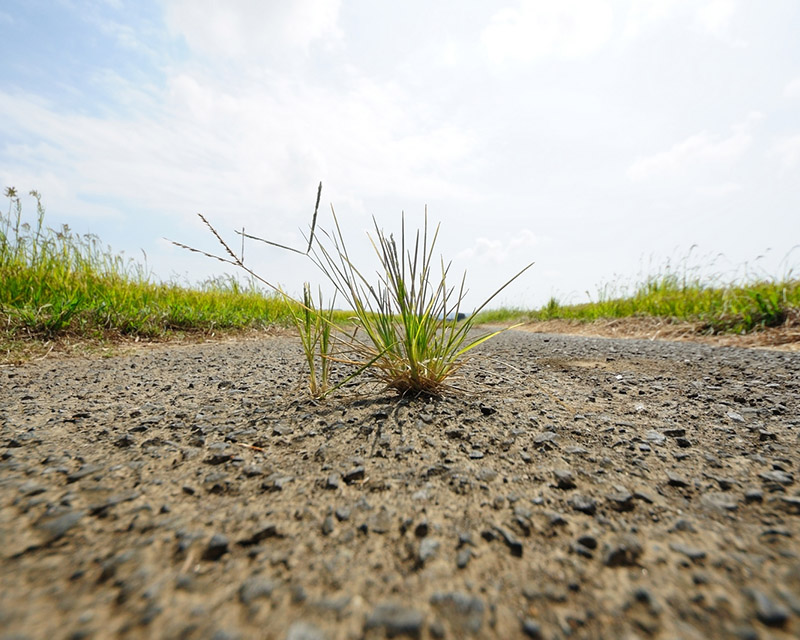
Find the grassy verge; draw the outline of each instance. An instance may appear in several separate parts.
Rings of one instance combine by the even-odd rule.
[[[478,320],[483,323],[503,323],[515,321],[527,321],[532,322],[561,319],[591,322],[596,320],[646,316],[697,323],[700,331],[710,334],[727,333],[747,333],[784,324],[792,309],[800,309],[800,279],[789,276],[779,279],[764,279],[743,283],[723,283],[716,281],[704,281],[698,278],[687,279],[683,274],[667,273],[646,280],[636,287],[632,295],[618,297],[607,293],[611,288],[606,286],[596,302],[573,305],[562,305],[555,297],[539,310],[501,309],[482,313]]]
[[[7,188],[8,212],[0,217],[0,345],[7,358],[21,341],[33,339],[41,341],[72,339],[108,340],[118,336],[160,339],[191,332],[204,333],[257,329],[290,322],[291,311],[286,301],[277,294],[266,294],[254,287],[244,287],[232,278],[219,278],[191,288],[171,283],[153,282],[142,266],[102,245],[96,236],[75,234],[66,224],[55,230],[44,225],[45,212],[38,194],[32,191],[37,204],[35,220],[25,220],[17,191]]]

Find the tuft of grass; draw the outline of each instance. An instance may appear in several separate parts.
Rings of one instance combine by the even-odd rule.
[[[298,307],[288,295],[284,294],[289,304],[293,322],[299,334],[309,373],[309,391],[313,397],[323,396],[329,388],[333,346],[334,308],[335,300],[324,310],[321,291],[319,294],[319,303],[316,307],[311,291],[310,283],[304,283],[302,305]]]
[[[262,293],[252,284],[243,286],[233,279],[222,278],[195,288],[151,281],[146,268],[103,245],[96,236],[75,234],[67,224],[53,230],[45,225],[45,211],[39,192],[31,191],[36,204],[36,213],[32,220],[26,220],[19,195],[14,188],[7,188],[5,194],[9,201],[8,211],[0,215],[0,338],[9,350],[22,339],[50,340],[65,337],[97,339],[124,336],[163,338],[175,333],[194,332],[212,333],[217,331],[259,328],[290,321],[290,309],[280,295]]]
[[[376,237],[370,239],[380,264],[376,282],[370,282],[351,261],[335,212],[333,216],[335,228],[333,233],[322,232],[330,242],[330,247],[318,241],[309,255],[353,311],[355,324],[365,337],[350,340],[355,364],[367,368],[389,388],[401,394],[438,395],[461,366],[464,355],[499,332],[471,335],[477,314],[497,295],[531,266],[527,266],[503,285],[480,306],[461,321],[447,319],[459,317],[465,293],[465,273],[457,289],[448,284],[450,265],[441,260],[437,264],[433,254],[440,226],[429,236],[426,210],[423,230],[417,230],[409,245],[403,216],[399,241],[379,228],[373,217]]]
[[[401,395],[439,395],[447,386],[469,352],[501,331],[476,335],[472,333],[478,313],[497,295],[533,265],[528,265],[504,284],[471,314],[461,314],[461,305],[466,294],[464,273],[458,289],[448,284],[449,265],[440,259],[438,268],[433,254],[439,227],[429,236],[426,209],[424,228],[417,231],[412,242],[407,245],[404,216],[399,242],[379,228],[373,217],[375,237],[369,237],[380,264],[377,282],[371,282],[352,262],[333,207],[334,232],[321,231],[328,244],[315,235],[317,213],[315,209],[306,253],[343,299],[350,310],[350,321],[355,328],[351,333],[333,322],[332,311],[322,312],[322,302],[315,308],[308,285],[304,290],[304,301],[291,300],[299,309],[294,316],[309,367],[309,388],[323,395],[342,385],[327,388],[324,370],[321,384],[317,382],[315,364],[317,357],[322,362],[341,362],[357,368],[345,381],[367,371]],[[174,241],[177,246],[243,269],[250,276],[289,299],[283,291],[247,267],[202,214],[197,214],[226,251],[222,257]],[[340,349],[335,354],[330,351],[330,341],[321,337],[328,328],[339,332]],[[241,235],[297,254],[304,252],[253,236]],[[447,318],[467,316],[460,321]],[[316,197],[318,208],[321,187]]]

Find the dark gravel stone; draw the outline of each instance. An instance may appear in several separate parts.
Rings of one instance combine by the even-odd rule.
[[[254,576],[245,580],[240,587],[239,592],[240,601],[244,604],[248,605],[257,599],[264,598],[269,598],[274,590],[276,585],[273,581],[261,576]]]
[[[575,510],[590,515],[594,515],[597,507],[597,501],[592,497],[579,494],[572,496],[567,503]]]
[[[211,634],[210,640],[242,640],[242,635],[238,632],[233,630],[225,629],[220,629]]]
[[[540,640],[544,637],[543,635],[541,626],[538,622],[531,618],[525,618],[522,622],[522,632],[527,637],[536,640]]]
[[[440,547],[440,542],[432,538],[426,537],[420,542],[417,561],[419,565],[424,565],[429,560],[436,556]]]
[[[679,531],[683,532],[696,533],[697,530],[692,521],[687,519],[678,519],[670,528],[668,531],[672,533]]]
[[[668,480],[668,485],[676,487],[685,487],[689,486],[689,480],[684,476],[678,473],[671,471],[667,471],[666,473]]]
[[[609,567],[635,566],[643,550],[639,541],[633,536],[627,535],[621,537],[612,543],[607,543],[604,548],[603,559],[603,563]]]
[[[489,416],[494,415],[497,411],[494,407],[481,403],[480,405],[480,409],[481,413],[485,416]]]
[[[33,481],[27,481],[19,485],[17,489],[20,495],[28,497],[39,495],[46,492],[47,489],[43,486]]]
[[[255,464],[244,467],[243,472],[245,476],[250,477],[256,477],[261,476],[265,474],[265,468],[261,465]]]
[[[712,492],[701,495],[701,502],[703,505],[712,509],[726,511],[734,511],[738,509],[738,498],[735,496],[728,493]]]
[[[781,485],[791,485],[794,481],[793,475],[779,470],[770,470],[759,474],[759,477],[764,481],[768,483],[775,483]]]
[[[788,621],[791,613],[782,605],[776,602],[765,593],[757,589],[750,589],[749,593],[754,602],[756,616],[760,622],[771,627],[783,627]]]
[[[482,482],[491,482],[497,478],[497,471],[491,468],[483,468],[478,471],[477,475],[477,479]]]
[[[485,608],[484,602],[481,598],[461,592],[437,592],[431,596],[430,603],[440,614],[444,618],[448,620],[456,633],[457,637],[462,637],[466,634],[473,635],[479,633],[482,627]]]
[[[215,466],[223,464],[233,459],[233,454],[229,453],[215,453],[208,457],[205,461],[207,464]]]
[[[365,474],[365,470],[363,466],[357,466],[352,468],[343,474],[343,479],[346,484],[351,484],[359,480],[363,479]]]
[[[369,530],[375,533],[382,534],[386,533],[391,529],[392,519],[390,513],[386,507],[382,506],[379,510],[368,518],[367,523]]]
[[[124,502],[132,501],[139,497],[141,493],[134,490],[112,495],[104,501],[93,505],[89,507],[89,513],[92,515],[101,516],[105,515],[110,508]]]
[[[341,522],[349,520],[351,513],[351,508],[342,506],[344,507],[338,507],[334,512],[334,514],[339,521]]]
[[[513,536],[510,532],[503,528],[499,527],[494,527],[494,529],[499,535],[510,549],[512,556],[521,557],[523,553],[523,546],[521,542]]]
[[[129,435],[130,434],[126,434],[114,441],[114,446],[121,448],[126,448],[131,446],[135,444],[136,440]]]
[[[753,488],[746,491],[745,496],[745,500],[747,503],[758,502],[763,502],[763,492],[761,489],[757,489]]]
[[[558,512],[547,512],[548,524],[553,527],[564,525],[568,523],[568,522],[564,515]]]
[[[588,549],[593,550],[597,548],[598,544],[597,539],[593,536],[588,534],[584,534],[578,538],[577,542]]]
[[[50,543],[59,539],[77,524],[85,514],[85,511],[68,511],[52,518],[40,520],[36,526],[40,531],[44,532],[47,538],[45,543]]]
[[[103,466],[93,465],[84,465],[78,470],[68,475],[66,479],[67,483],[73,483],[83,478],[97,473],[103,470]]]
[[[556,433],[549,431],[534,436],[533,441],[534,445],[538,448],[545,450],[551,450],[558,438]]]
[[[265,491],[274,492],[282,491],[288,484],[295,479],[291,476],[284,475],[280,473],[274,473],[267,476],[261,486]]]
[[[458,551],[456,558],[456,563],[458,568],[462,569],[466,568],[472,556],[472,551],[468,548],[463,548]]]
[[[563,490],[568,490],[576,488],[576,485],[573,473],[569,470],[555,470],[554,475],[556,482],[556,488]]]
[[[252,546],[257,544],[266,539],[274,537],[282,538],[284,536],[278,532],[277,525],[271,522],[266,522],[260,526],[252,535],[246,538],[239,540],[238,544],[242,546]]]
[[[376,606],[368,615],[364,624],[365,632],[379,627],[383,629],[387,637],[391,638],[399,636],[406,636],[414,638],[420,638],[424,618],[421,612],[412,608],[393,603],[383,603]]]
[[[780,503],[784,511],[794,515],[800,515],[800,497],[796,496],[781,496]]]
[[[294,430],[290,425],[280,423],[273,426],[272,431],[272,435],[277,436],[286,436],[292,434]]]
[[[335,490],[339,488],[340,484],[341,477],[339,473],[331,473],[328,477],[326,481],[325,488],[329,490]]]
[[[670,549],[676,552],[684,555],[694,561],[698,561],[704,559],[707,555],[705,551],[679,542],[671,542],[669,545]]]
[[[624,489],[620,489],[606,496],[609,506],[614,510],[620,512],[625,512],[633,510],[635,508],[634,497],[631,493]]]
[[[430,635],[434,638],[439,639],[443,639],[447,637],[447,633],[444,624],[439,620],[434,620],[429,624],[428,628]]]
[[[285,640],[328,640],[329,636],[313,624],[303,621],[297,621],[291,625],[287,633]]]
[[[204,560],[215,561],[219,559],[229,551],[229,542],[227,537],[221,534],[214,534],[207,545],[202,556]]]

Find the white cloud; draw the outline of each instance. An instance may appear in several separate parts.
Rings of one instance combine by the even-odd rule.
[[[261,0],[239,0],[235,2],[219,2],[215,0],[168,0],[166,8],[166,21],[173,33],[181,35],[193,50],[212,56],[235,58],[253,57],[257,59],[278,52],[290,55],[286,48],[304,50],[317,40],[338,40],[341,36],[338,26],[340,0],[293,0],[289,2],[265,2]]]
[[[184,72],[170,78],[164,92],[135,94],[136,116],[121,114],[94,117],[61,111],[58,106],[26,95],[0,94],[0,117],[16,139],[46,140],[48,145],[6,143],[5,153],[14,157],[18,173],[25,166],[44,166],[67,182],[79,179],[81,193],[122,199],[135,206],[188,215],[211,209],[236,211],[249,226],[261,221],[265,209],[293,213],[320,179],[341,189],[336,203],[343,205],[379,195],[418,193],[429,199],[469,197],[469,190],[450,175],[470,159],[474,143],[469,132],[446,122],[431,122],[410,97],[397,87],[356,78],[348,89],[335,92],[276,78],[266,85],[228,83],[215,76]],[[124,95],[133,90],[118,77],[114,89]],[[35,181],[36,187],[46,190],[42,181]]]
[[[639,158],[629,167],[627,174],[629,179],[639,181],[657,177],[668,177],[686,173],[705,166],[730,163],[741,157],[751,145],[753,138],[752,127],[763,117],[759,112],[752,112],[743,122],[733,126],[731,135],[724,138],[712,135],[705,131],[695,134],[672,146],[669,150]]]
[[[791,99],[800,99],[800,76],[797,76],[788,82],[784,88],[784,95]]]
[[[642,37],[659,26],[671,23],[689,27],[700,33],[713,37],[733,45],[739,46],[745,43],[732,35],[732,27],[738,8],[738,0],[630,0],[622,34],[629,39]]]
[[[772,148],[773,153],[778,156],[782,164],[783,170],[789,170],[793,169],[800,164],[800,134],[783,138],[775,143]]]
[[[735,182],[726,182],[724,183],[707,185],[698,187],[697,192],[701,196],[714,199],[719,199],[727,197],[742,190],[742,185]]]
[[[695,16],[695,24],[701,31],[732,44],[744,44],[736,39],[731,35],[731,24],[737,10],[738,1],[734,0],[712,0],[698,7]]]
[[[482,34],[482,41],[489,59],[497,64],[509,61],[526,63],[549,57],[577,58],[593,53],[602,47],[610,39],[613,25],[613,11],[609,3],[599,0],[520,0],[517,7],[504,9],[495,14]]]
[[[638,37],[651,28],[673,17],[677,9],[681,7],[685,0],[631,0],[624,24],[623,35],[628,38],[634,38]]]
[[[459,252],[456,257],[459,260],[477,260],[481,262],[490,262],[496,264],[504,264],[512,254],[522,251],[539,244],[540,240],[532,231],[526,228],[521,231],[509,240],[492,239],[483,237],[477,238],[472,246]]]

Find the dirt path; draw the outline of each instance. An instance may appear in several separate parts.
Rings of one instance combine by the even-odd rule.
[[[401,401],[366,385],[317,404],[304,398],[302,354],[293,338],[280,337],[225,343],[154,347],[121,357],[49,360],[0,369],[0,638],[267,638],[301,640],[348,638],[792,638],[800,636],[800,453],[800,354],[684,343],[620,340],[510,332],[482,346],[481,359],[464,367],[459,392],[439,401]]]

